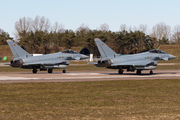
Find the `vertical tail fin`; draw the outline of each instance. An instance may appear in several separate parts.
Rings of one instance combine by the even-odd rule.
[[[7,42],[15,58],[13,59],[16,60],[22,59],[26,57],[26,55],[29,55],[29,53],[24,50],[19,46],[11,40],[7,40]]]
[[[110,48],[103,42],[98,38],[95,38],[95,41],[97,46],[102,58],[102,60],[113,58],[114,58],[114,55],[118,54],[115,52]]]

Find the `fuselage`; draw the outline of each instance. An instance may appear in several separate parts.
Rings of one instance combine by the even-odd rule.
[[[156,53],[142,52],[144,53],[140,53],[131,55],[122,55],[111,59],[112,62],[115,63],[121,63],[128,62],[137,61],[148,60],[152,60],[157,61],[162,60],[162,58],[168,57],[168,54],[162,54]]]
[[[154,49],[146,52],[130,55],[116,55],[112,58],[103,61],[99,61],[97,65],[97,67],[105,67],[111,69],[127,69],[128,71],[141,70],[149,70],[156,69],[157,63],[159,60],[163,60],[174,59],[175,57],[175,56],[168,54],[160,50],[158,50]],[[142,63],[145,62],[148,61],[149,64],[145,65]]]
[[[48,73],[52,73],[52,70],[55,69],[63,69],[63,73],[67,72],[65,70],[65,68],[69,65],[69,61],[72,60],[76,60],[85,59],[89,58],[89,56],[81,54],[73,50],[69,49],[61,51],[61,52],[49,54],[43,55],[35,56],[32,54],[30,54],[23,49],[21,47],[11,40],[7,40],[7,42],[13,54],[14,58],[11,62],[11,63],[5,65],[9,65],[12,67],[18,67],[28,69],[33,69],[32,73],[37,73],[37,69],[40,69],[40,71],[44,71],[48,70]]]
[[[65,60],[69,60],[67,59],[72,60],[73,59],[73,55],[71,54],[56,53],[51,53],[53,54],[42,55],[38,56],[28,57],[24,59],[23,58],[23,62],[26,64],[27,63],[32,63],[42,61],[42,62],[52,60],[62,60],[60,61]]]
[[[151,74],[153,74],[153,69],[156,69],[157,63],[159,60],[163,60],[167,61],[167,60],[176,58],[175,56],[168,54],[161,50],[157,49],[150,50],[146,52],[130,55],[122,55],[118,54],[114,51],[102,41],[98,38],[96,38],[94,39],[98,49],[101,55],[101,60],[98,61],[98,63],[93,64],[97,67],[105,67],[111,69],[119,69],[118,73],[121,74],[123,74],[123,69],[127,69],[127,71],[133,71],[137,70],[137,74],[140,75],[142,70],[151,70],[150,73]]]
[[[34,67],[38,68],[47,69],[62,69],[66,68],[69,64],[70,62],[68,61],[72,60],[76,60],[76,58],[82,58],[82,55],[78,53],[65,53],[60,52],[56,53],[48,54],[36,56],[26,56],[26,58],[14,61],[11,62],[11,66],[14,67],[19,67],[29,69],[33,69]],[[50,64],[52,63],[50,62],[55,60],[60,62],[62,63],[56,64]],[[31,64],[36,64],[38,61],[38,64],[36,65],[28,65]],[[40,61],[43,64],[39,64]],[[47,64],[44,64],[45,63]]]

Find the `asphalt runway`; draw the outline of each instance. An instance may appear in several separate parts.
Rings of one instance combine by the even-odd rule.
[[[77,82],[94,81],[121,80],[144,80],[163,79],[180,79],[180,70],[153,70],[154,74],[150,75],[149,72],[150,71],[142,71],[142,75],[136,75],[136,72],[124,72],[124,74],[120,75],[116,72],[118,71],[116,70],[112,71],[97,71],[81,72],[83,71],[75,72],[69,72],[65,73],[59,72],[54,72],[51,74],[46,73],[48,72],[39,72],[36,74],[34,74],[30,72],[4,72],[0,73],[0,83],[14,83],[33,82]]]

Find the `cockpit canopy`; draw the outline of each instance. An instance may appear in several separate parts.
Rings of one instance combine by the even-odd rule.
[[[61,53],[68,53],[75,54],[79,54],[79,53],[71,49],[69,49],[61,51]]]
[[[167,54],[165,52],[159,49],[155,49],[148,51],[151,53],[156,53]]]

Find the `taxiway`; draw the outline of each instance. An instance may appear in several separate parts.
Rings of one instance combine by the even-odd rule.
[[[120,75],[116,72],[118,71],[97,71],[89,72],[91,71],[85,72],[70,72],[64,73],[58,72],[54,72],[51,74],[46,73],[48,72],[38,72],[37,74],[33,74],[29,72],[4,72],[0,73],[0,83],[9,83],[36,82],[77,82],[94,81],[98,81],[117,80],[143,80],[162,79],[180,79],[180,70],[153,70],[154,74],[150,75],[149,72],[150,71],[142,71],[142,75],[136,75],[136,73],[134,72],[124,72],[124,74]]]

